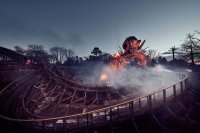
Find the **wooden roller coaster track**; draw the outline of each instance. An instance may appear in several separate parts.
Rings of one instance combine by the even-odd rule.
[[[186,90],[187,80],[187,75],[183,73],[172,73],[177,76],[178,81],[175,83],[166,87],[140,97],[123,100],[120,99],[120,92],[112,87],[99,85],[84,85],[69,77],[67,78],[60,75],[51,70],[50,68],[44,65],[43,67],[35,71],[29,73],[19,78],[11,83],[0,92],[0,117],[5,120],[12,121],[28,125],[42,129],[47,129],[62,130],[71,129],[79,127],[87,127],[91,125],[98,125],[104,123],[111,123],[121,119],[133,117],[158,107],[184,94]]]

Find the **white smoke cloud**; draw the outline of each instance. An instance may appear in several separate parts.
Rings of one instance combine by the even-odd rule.
[[[132,67],[130,68],[117,71],[108,66],[104,66],[102,70],[98,69],[93,72],[92,76],[84,77],[86,84],[89,80],[89,84],[94,83],[100,84],[108,82],[113,88],[118,89],[124,88],[129,91],[131,95],[137,95],[135,96],[141,95],[148,94],[163,88],[169,86],[174,83],[178,80],[175,74],[171,71],[167,69],[160,65],[155,66],[157,67],[149,68],[140,68]],[[101,74],[107,74],[107,80],[105,81],[101,81],[100,78]]]

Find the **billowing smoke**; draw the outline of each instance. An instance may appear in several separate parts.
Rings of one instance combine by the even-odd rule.
[[[157,67],[149,68],[141,68],[133,67],[117,71],[112,69],[111,67],[107,66],[102,67],[102,69],[95,69],[95,71],[90,76],[86,77],[84,77],[86,83],[90,83],[90,84],[94,83],[107,85],[111,86],[116,89],[124,88],[132,93],[140,95],[145,94],[151,93],[159,89],[161,89],[172,84],[177,81],[177,79],[176,75],[169,70],[160,65],[155,66]]]

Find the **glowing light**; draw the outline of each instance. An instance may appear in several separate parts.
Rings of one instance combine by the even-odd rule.
[[[196,66],[197,65],[200,65],[200,61],[195,61]]]
[[[114,57],[119,57],[120,56],[119,52],[116,52],[114,55]]]
[[[31,60],[27,60],[26,64],[29,65],[31,64]]]
[[[109,80],[108,79],[108,77],[106,73],[102,73],[100,76],[100,80],[103,81]]]
[[[137,65],[141,67],[146,67],[149,59],[149,57],[142,52],[141,53],[142,49],[141,49],[145,41],[144,40],[142,44],[140,44],[141,40],[137,40],[133,39],[131,41],[125,40],[125,43],[123,45],[124,52],[122,52],[122,50],[116,52],[113,56],[114,57],[111,62],[110,64],[111,68],[113,68],[115,70],[121,70],[123,69],[131,63],[131,60],[137,60]]]
[[[188,69],[187,67],[186,71],[188,72],[192,72],[192,69]]]

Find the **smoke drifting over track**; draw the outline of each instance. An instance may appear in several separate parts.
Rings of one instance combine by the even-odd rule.
[[[154,67],[148,68],[149,67],[145,68],[132,67],[125,69],[117,71],[112,69],[111,67],[98,65],[99,66],[94,66],[99,69],[101,70],[99,71],[91,69],[90,73],[92,73],[88,76],[82,76],[84,77],[83,81],[87,84],[97,83],[98,84],[104,84],[108,86],[110,86],[116,89],[124,88],[130,92],[129,96],[131,94],[135,96],[147,94],[156,91],[172,84],[177,81],[177,77],[173,74],[171,70],[166,69],[164,66],[158,65]]]

